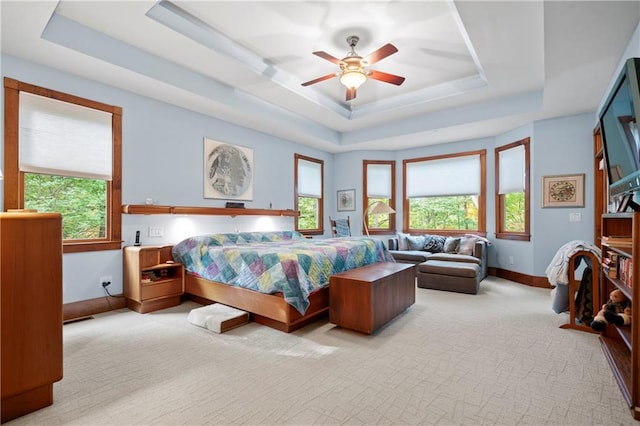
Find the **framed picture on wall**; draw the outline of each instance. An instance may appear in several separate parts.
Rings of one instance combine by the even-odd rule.
[[[355,189],[348,189],[346,190],[337,190],[337,211],[355,211]]]
[[[572,175],[565,175],[543,176],[542,181],[543,208],[556,207],[584,207],[584,174],[576,174]]]
[[[253,197],[253,149],[204,138],[204,198],[235,200],[246,200],[251,201]]]

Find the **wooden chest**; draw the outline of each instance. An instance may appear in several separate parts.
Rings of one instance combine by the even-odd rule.
[[[330,322],[345,328],[365,333],[370,334],[404,311],[415,302],[415,279],[414,264],[387,262],[380,262],[333,275],[330,280]]]

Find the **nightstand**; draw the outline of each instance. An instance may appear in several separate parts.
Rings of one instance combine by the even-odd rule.
[[[181,297],[184,292],[184,268],[181,263],[173,262],[171,252],[173,245],[164,246],[129,246],[124,248],[124,263],[123,267],[124,283],[124,295],[127,300],[127,307],[140,313],[146,313],[179,305]]]

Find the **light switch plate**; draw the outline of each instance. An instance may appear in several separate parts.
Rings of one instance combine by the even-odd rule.
[[[570,213],[569,216],[569,221],[572,222],[581,222],[581,213]]]
[[[164,234],[164,228],[162,227],[158,227],[150,226],[149,229],[149,237],[162,237]]]

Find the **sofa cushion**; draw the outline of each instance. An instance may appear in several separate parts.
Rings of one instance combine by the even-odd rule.
[[[460,277],[475,278],[479,275],[480,269],[477,264],[467,263],[453,262],[434,260],[429,260],[419,265],[418,266],[418,273],[426,273]]]
[[[401,262],[420,263],[425,262],[431,255],[430,253],[423,251],[419,251],[405,250],[403,251],[389,250],[389,252],[397,262]]]
[[[458,248],[461,238],[462,237],[447,237],[444,244],[444,248],[443,252],[446,253],[456,253],[458,252]]]
[[[430,255],[427,260],[434,260],[456,262],[460,262],[478,264],[478,266],[481,262],[481,259],[471,255],[466,255],[450,253],[439,253]]]
[[[428,234],[424,236],[424,243],[423,250],[433,253],[440,253],[444,251],[444,244],[447,237],[436,235],[428,235]]]

